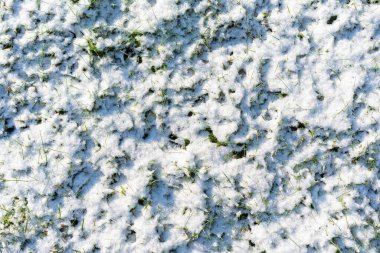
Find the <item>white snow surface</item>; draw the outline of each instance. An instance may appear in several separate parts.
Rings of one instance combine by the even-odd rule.
[[[0,0],[0,252],[262,252],[305,252],[380,252],[380,4],[377,0],[70,0]]]

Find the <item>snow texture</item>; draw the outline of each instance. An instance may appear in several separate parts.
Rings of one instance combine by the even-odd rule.
[[[86,0],[0,0],[0,252],[228,252],[304,253],[323,252],[380,252],[380,5],[378,0]]]

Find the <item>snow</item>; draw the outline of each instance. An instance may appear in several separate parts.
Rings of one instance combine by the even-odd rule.
[[[376,1],[204,0],[200,1],[166,0],[92,0],[34,1],[4,0],[0,3],[0,207],[0,252],[335,252],[379,252],[380,156],[380,55],[379,46],[380,4]]]

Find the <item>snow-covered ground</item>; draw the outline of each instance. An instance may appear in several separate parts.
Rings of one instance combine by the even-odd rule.
[[[380,252],[380,4],[378,0],[54,0],[0,0],[0,252],[267,252],[322,252]]]

